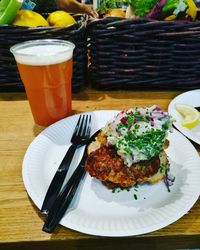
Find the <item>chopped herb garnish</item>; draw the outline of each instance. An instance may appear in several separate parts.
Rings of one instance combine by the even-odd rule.
[[[166,170],[166,165],[162,164],[161,164],[159,169],[160,173],[164,173]]]
[[[135,124],[135,128],[136,130],[140,128],[140,125],[139,124]]]
[[[137,200],[138,198],[136,194],[134,194],[134,199]]]

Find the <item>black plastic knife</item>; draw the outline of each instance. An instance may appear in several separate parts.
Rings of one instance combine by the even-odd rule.
[[[64,215],[70,204],[76,192],[81,180],[84,176],[86,172],[84,167],[87,156],[87,148],[90,143],[95,140],[96,137],[99,132],[99,130],[94,134],[91,136],[84,150],[84,152],[81,160],[79,164],[74,172],[68,181],[63,188],[61,192],[57,197],[49,211],[47,218],[42,229],[43,231],[48,233],[52,233]]]

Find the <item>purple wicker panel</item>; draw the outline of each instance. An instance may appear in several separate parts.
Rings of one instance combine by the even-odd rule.
[[[89,74],[94,87],[105,89],[143,88],[168,89],[189,89],[200,88],[200,22],[170,21],[155,21],[147,19],[127,19],[110,17],[89,22],[87,27],[90,56],[90,61]]]

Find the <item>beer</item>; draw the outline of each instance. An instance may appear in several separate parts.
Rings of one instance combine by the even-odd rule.
[[[11,48],[11,51],[15,49],[16,50],[14,54],[22,81],[24,85],[35,122],[40,125],[47,126],[61,119],[70,115],[72,110],[72,88],[71,84],[72,72],[72,56],[74,45],[71,43],[65,41],[53,39],[51,40],[38,40],[30,42],[26,42],[21,45],[19,43],[18,48]]]

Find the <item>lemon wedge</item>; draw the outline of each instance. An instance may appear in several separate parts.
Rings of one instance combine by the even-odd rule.
[[[182,126],[183,126],[190,129],[194,128],[198,123],[200,119],[200,114],[197,109],[189,105],[183,104],[175,104],[175,109],[178,111],[182,118]]]

